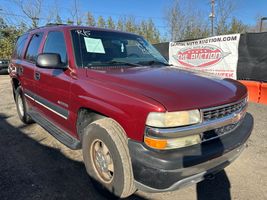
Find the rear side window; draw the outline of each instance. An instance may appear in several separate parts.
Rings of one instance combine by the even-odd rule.
[[[49,32],[47,37],[43,51],[43,53],[56,53],[60,55],[61,57],[61,62],[65,64],[67,63],[67,56],[66,47],[65,43],[64,36],[63,32],[56,31],[54,32]]]
[[[38,51],[41,41],[42,41],[43,33],[37,33],[33,35],[30,42],[29,46],[28,46],[26,54],[25,59],[31,62],[35,63],[37,58]]]
[[[17,41],[16,44],[15,49],[13,53],[13,58],[20,59],[22,59],[23,55],[21,54],[23,54],[23,50],[28,37],[28,34],[23,34],[25,35],[20,36]]]

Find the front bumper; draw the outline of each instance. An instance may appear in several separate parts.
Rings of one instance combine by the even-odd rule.
[[[137,188],[144,191],[153,192],[159,192],[175,190],[182,187],[201,181],[207,176],[213,175],[223,169],[239,156],[245,145],[244,145],[252,131],[253,125],[253,117],[248,113],[247,113],[242,123],[232,132],[215,139],[191,146],[173,150],[163,151],[155,150],[145,146],[145,144],[129,140],[129,147],[133,168],[134,177],[135,179]]]

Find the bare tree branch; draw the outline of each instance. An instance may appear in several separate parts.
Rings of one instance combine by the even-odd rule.
[[[39,22],[41,13],[43,0],[26,0],[28,1],[22,0],[13,0],[13,1],[26,16],[30,19],[32,23],[32,27],[38,27]]]
[[[218,29],[216,31],[218,35],[223,34],[226,32],[227,32],[228,28],[229,20],[231,20],[233,13],[237,8],[235,1],[229,0],[216,0],[215,3],[215,9],[216,7],[215,16],[215,21],[216,27],[214,28]]]
[[[208,23],[203,14],[203,13],[195,9],[192,9],[192,6],[189,1],[188,3],[182,7],[181,8],[181,4],[179,0],[175,0],[171,6],[167,9],[165,16],[170,35],[170,39],[173,41],[198,38],[208,36]]]

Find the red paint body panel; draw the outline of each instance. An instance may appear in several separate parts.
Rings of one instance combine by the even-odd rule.
[[[88,76],[84,78],[84,74],[86,74],[86,69],[79,69],[77,75],[78,78],[73,83],[71,87],[71,92],[70,96],[71,102],[70,106],[71,114],[75,116],[76,119],[79,108],[88,108],[92,110],[114,119],[122,126],[129,137],[136,140],[142,140],[145,126],[145,121],[148,113],[152,111],[158,111],[162,112],[166,110],[164,108],[160,103],[142,95],[127,90],[122,88],[110,87],[110,83],[101,81],[94,78],[99,72],[94,72],[90,70],[87,71]]]
[[[209,79],[192,73],[171,67],[162,67],[158,68],[146,67],[122,69],[108,68],[100,68],[97,70],[78,68],[75,63],[74,55],[72,47],[72,42],[69,30],[78,27],[61,26],[57,27],[38,29],[33,32],[44,31],[46,37],[47,31],[56,30],[63,31],[66,42],[69,68],[63,72],[51,69],[42,69],[30,66],[29,72],[25,63],[25,68],[27,76],[18,78],[24,88],[34,91],[42,97],[62,108],[58,101],[63,101],[68,105],[67,108],[69,115],[68,119],[61,118],[45,108],[38,107],[38,110],[63,129],[70,134],[78,138],[76,125],[78,112],[80,108],[87,108],[112,118],[118,122],[124,129],[129,138],[141,141],[143,140],[146,118],[149,112],[154,112],[177,111],[212,107],[237,101],[247,96],[247,91],[245,87],[237,82],[232,80]],[[32,86],[29,80],[33,80],[33,70],[41,72],[43,83],[35,82]],[[41,50],[45,41],[45,36],[42,42]]]
[[[142,68],[136,67],[138,68],[133,68],[121,70],[111,68],[106,70],[101,70],[97,73],[93,73],[92,77],[106,83],[111,87],[122,88],[133,92],[137,94],[141,94],[157,101],[164,105],[167,111],[175,111],[195,109],[206,108],[221,105],[240,100],[240,99],[245,97],[247,92],[244,86],[235,81],[228,80],[212,79],[200,76],[187,71],[178,69],[174,67],[168,67],[156,68],[146,67]]]

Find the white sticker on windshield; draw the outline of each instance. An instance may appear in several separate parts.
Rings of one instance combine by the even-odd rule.
[[[85,44],[87,52],[94,53],[98,53],[105,54],[105,52],[102,41],[101,39],[97,39],[93,38],[84,37]]]

